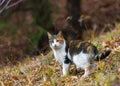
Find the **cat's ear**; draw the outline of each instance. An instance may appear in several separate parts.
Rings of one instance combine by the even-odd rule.
[[[57,36],[62,37],[63,37],[63,35],[62,31],[59,31],[57,35]]]
[[[52,35],[48,32],[47,32],[49,40],[50,39],[52,38]]]

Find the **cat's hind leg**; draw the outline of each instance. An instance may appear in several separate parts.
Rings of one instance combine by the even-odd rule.
[[[91,72],[91,67],[89,66],[84,69],[84,72],[85,70],[84,75],[83,74],[81,78],[87,78]]]

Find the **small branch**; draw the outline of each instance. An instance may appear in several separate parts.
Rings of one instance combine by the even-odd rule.
[[[8,0],[8,1],[4,7],[0,10],[0,13],[2,13],[6,8],[11,1],[12,0]]]
[[[4,0],[0,0],[0,6],[6,1]]]
[[[5,5],[0,11],[1,14],[4,10],[5,10],[15,6],[16,5],[23,1],[24,0],[19,0],[16,2],[10,5],[9,5],[11,1],[12,0],[8,0],[8,1]],[[0,6],[6,1],[4,0],[0,0]]]
[[[24,0],[20,0],[6,7],[6,9],[8,9],[18,4]]]

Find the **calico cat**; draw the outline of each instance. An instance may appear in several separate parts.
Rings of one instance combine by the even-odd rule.
[[[85,71],[83,76],[82,77],[84,78],[88,76],[91,72],[94,62],[97,61],[101,60],[105,58],[109,55],[111,51],[109,50],[102,52],[104,53],[99,54],[97,48],[92,44],[91,43],[78,40],[74,40],[70,42],[68,48],[67,45],[65,38],[64,39],[63,35],[61,31],[56,35],[51,35],[48,31],[49,44],[54,54],[55,59],[61,64],[63,69],[62,68],[63,76],[65,76],[67,74],[71,63],[73,63],[78,67],[82,68]]]

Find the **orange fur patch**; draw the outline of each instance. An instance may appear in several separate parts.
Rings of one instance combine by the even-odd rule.
[[[64,38],[62,37],[57,37],[56,40],[61,43],[64,43]]]
[[[70,47],[73,42],[73,40],[69,42],[69,45]]]
[[[77,48],[80,48],[81,44],[81,43],[80,41],[77,45]]]
[[[89,51],[92,47],[90,44],[87,48],[87,51]]]

